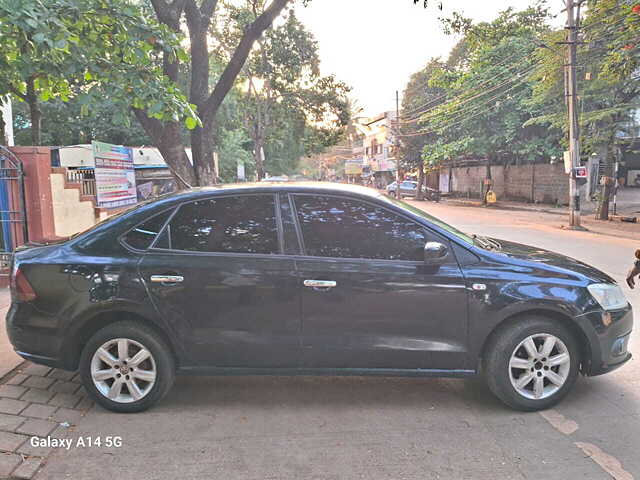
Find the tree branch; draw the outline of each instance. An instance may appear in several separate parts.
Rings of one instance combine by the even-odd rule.
[[[161,121],[157,119],[149,117],[143,109],[132,108],[134,114],[142,126],[145,131],[152,139],[156,145],[160,143],[162,136],[163,126]]]
[[[203,121],[212,120],[227,94],[231,89],[237,77],[244,65],[255,42],[267,28],[269,28],[275,19],[281,12],[290,0],[273,0],[270,4],[258,18],[248,26],[230,60],[218,81],[213,91],[199,112]]]
[[[215,11],[217,6],[218,0],[203,0],[202,4],[200,8],[200,11],[203,17],[210,19]]]

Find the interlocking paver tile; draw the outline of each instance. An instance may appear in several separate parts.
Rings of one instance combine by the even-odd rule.
[[[44,365],[30,364],[24,368],[21,373],[28,375],[45,376],[53,369]]]
[[[22,462],[22,458],[20,455],[12,454],[0,454],[0,478],[8,478],[11,473],[15,468],[18,465]]]
[[[33,388],[46,389],[55,382],[55,379],[38,376],[31,376],[22,382],[21,386]]]
[[[59,406],[69,408],[74,408],[82,400],[82,396],[78,395],[62,393],[58,393],[50,400],[49,400],[48,404],[54,406]]]
[[[45,404],[49,400],[56,394],[48,390],[44,390],[35,388],[30,388],[21,398],[21,400],[29,402]]]
[[[67,371],[59,369],[54,369],[49,373],[48,377],[53,378],[58,380],[69,381],[76,375],[76,371]]]
[[[42,419],[46,419],[53,415],[57,408],[58,407],[47,405],[32,404],[27,407],[21,414],[21,416],[28,417],[38,418]]]
[[[16,385],[9,385],[5,384],[0,386],[0,397],[8,398],[17,399],[27,390],[25,387]]]
[[[84,416],[84,412],[80,410],[61,407],[50,417],[54,420],[61,423],[63,422],[67,422],[71,424],[76,424]]]
[[[13,414],[19,414],[29,403],[19,400],[4,398],[0,398],[0,413]]]
[[[0,430],[9,431],[14,431],[20,424],[24,422],[25,418],[21,416],[14,415],[0,414]]]
[[[29,418],[21,426],[16,429],[16,432],[28,435],[33,435],[43,437],[47,436],[50,433],[58,426],[58,423],[42,419]]]
[[[18,385],[25,380],[29,376],[20,373],[15,375],[6,382],[7,385]]]
[[[31,480],[41,466],[43,459],[36,457],[30,457],[23,462],[12,474],[12,478],[23,480]]]
[[[76,383],[64,381],[58,381],[49,387],[49,390],[58,393],[63,393],[72,394],[76,392],[80,387],[80,385]]]
[[[14,433],[0,431],[0,451],[11,452],[17,449],[28,438],[27,436]]]

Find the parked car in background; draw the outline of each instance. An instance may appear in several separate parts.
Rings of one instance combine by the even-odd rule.
[[[579,373],[596,376],[613,370],[632,358],[627,348],[633,322],[631,308],[619,286],[606,274],[577,260],[525,245],[465,234],[412,206],[361,186],[317,183],[235,184],[180,192],[139,205],[61,243],[20,248],[13,257],[10,280],[12,301],[6,322],[9,339],[19,355],[36,363],[79,372],[85,389],[98,404],[117,412],[141,412],[157,402],[170,390],[176,373],[200,375],[293,374],[467,377],[482,374],[494,394],[511,407],[523,410],[547,409],[562,399],[571,389]]]
[[[409,197],[415,198],[417,196],[418,188],[418,182],[414,181],[406,180],[400,183],[400,194],[402,198]],[[437,202],[440,202],[440,192],[429,187],[423,186],[422,188],[425,199]],[[394,181],[386,187],[387,194],[394,197],[396,196],[397,182]]]

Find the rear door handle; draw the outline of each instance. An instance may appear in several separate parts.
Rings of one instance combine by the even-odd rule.
[[[149,280],[154,283],[171,284],[180,283],[184,281],[184,277],[180,275],[152,275]]]
[[[337,286],[337,282],[333,281],[313,280],[304,280],[304,286],[307,287],[326,289],[333,288]]]

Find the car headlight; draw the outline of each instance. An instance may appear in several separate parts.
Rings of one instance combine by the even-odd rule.
[[[592,284],[587,287],[592,296],[600,305],[604,310],[618,310],[626,307],[628,302],[622,290],[618,285],[612,284]]]

